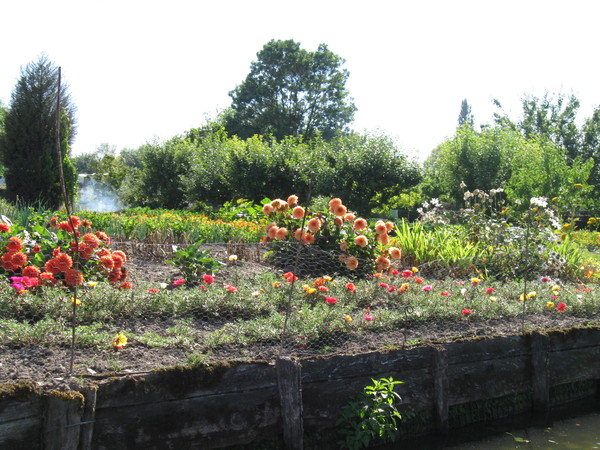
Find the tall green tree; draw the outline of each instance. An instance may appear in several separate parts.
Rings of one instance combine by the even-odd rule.
[[[468,103],[467,99],[463,99],[461,103],[461,107],[458,119],[458,126],[460,127],[466,124],[472,127],[474,126],[474,118],[471,107]]]
[[[336,133],[346,130],[348,124],[352,122],[356,108],[349,96],[345,85],[349,75],[348,71],[342,68],[344,60],[329,50],[325,44],[320,44],[316,52],[311,52],[300,48],[300,44],[292,40],[270,40],[257,55],[257,60],[251,64],[250,72],[244,81],[228,94],[232,97],[232,105],[225,118],[225,127],[230,134],[245,139],[254,135],[271,135],[279,140],[287,136],[302,136],[306,139],[312,139],[318,132],[326,139],[332,138]]]
[[[0,141],[0,151],[6,170],[7,198],[12,201],[21,201],[27,204],[41,204],[46,207],[55,209],[59,207],[63,201],[59,172],[59,164],[56,148],[56,137],[59,132],[63,169],[67,191],[70,201],[74,202],[77,186],[77,176],[76,171],[69,158],[70,146],[75,135],[75,108],[65,85],[61,86],[60,116],[58,131],[56,124],[57,95],[59,86],[58,68],[43,55],[38,60],[21,69],[21,75],[12,93],[10,106],[5,118],[5,132]]]
[[[4,105],[2,101],[0,99],[0,142],[2,141],[4,134],[4,118],[8,110],[8,108]],[[5,171],[3,164],[0,164],[0,175],[3,175]]]
[[[522,118],[516,122],[511,119],[503,112],[494,114],[495,123],[521,131],[526,138],[543,137],[549,139],[555,144],[566,149],[569,158],[574,159],[581,154],[581,135],[576,123],[576,115],[580,105],[579,100],[573,95],[566,97],[563,93],[555,96],[545,93],[542,98],[531,95],[524,96],[521,101],[523,112]],[[495,99],[495,105],[501,108],[500,103]]]
[[[595,162],[588,182],[594,186],[594,192],[592,196],[595,204],[594,213],[596,216],[600,210],[600,105],[594,109],[591,117],[586,119],[582,127],[582,146],[581,151],[583,159],[590,158]]]

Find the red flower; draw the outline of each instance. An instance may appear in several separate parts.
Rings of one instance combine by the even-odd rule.
[[[10,252],[16,252],[20,251],[23,247],[23,243],[21,239],[17,236],[13,236],[9,238],[9,242],[7,244],[7,250]]]
[[[422,284],[423,282],[423,280],[421,278],[417,277],[414,278],[414,279],[417,284]]]
[[[0,232],[9,232],[10,230],[10,225],[7,224],[2,222],[1,224],[0,222]]]
[[[565,311],[567,305],[563,302],[560,302],[557,306],[557,310],[561,312]]]
[[[37,278],[41,275],[41,271],[37,266],[33,265],[28,265],[22,269],[22,276],[25,277]]]
[[[337,303],[338,299],[333,297],[328,297],[330,296],[326,297],[325,298],[325,302],[328,304],[332,305],[336,303]]]
[[[352,283],[350,282],[346,284],[345,288],[352,292],[356,292],[356,286]]]
[[[471,309],[464,309],[460,312],[465,316],[471,315],[472,311]]]
[[[153,288],[150,289],[149,288],[147,292],[151,294],[155,294],[159,293],[159,289]]]
[[[381,282],[379,286],[383,288],[389,288],[389,285],[385,283]]]
[[[298,280],[298,277],[296,276],[291,272],[287,272],[282,275],[284,279],[286,279],[287,282],[290,283],[294,281]]]
[[[443,291],[439,294],[446,297],[449,297],[451,295],[449,291]]]
[[[232,293],[234,293],[238,292],[238,289],[232,285],[226,284],[225,283],[224,288],[227,290]]]
[[[398,275],[400,272],[398,270],[394,269],[391,271],[392,275]]]
[[[181,278],[173,281],[172,284],[173,286],[177,286],[181,285],[185,283],[185,279]]]
[[[133,287],[131,282],[124,282],[118,287],[121,289],[128,290],[133,288],[131,287]]]
[[[492,294],[490,293],[494,292],[494,288],[490,287],[491,288],[487,288],[486,291],[487,294]]]
[[[321,285],[317,287],[319,288],[318,289],[323,292],[327,292],[330,290],[325,286]]]
[[[410,278],[414,275],[413,274],[412,270],[406,270],[402,271],[402,276],[405,278]]]
[[[214,281],[214,277],[211,275],[206,274],[204,275],[203,276],[203,282],[208,285],[212,284]]]
[[[84,280],[82,272],[78,270],[71,269],[67,269],[64,275],[66,284],[70,286],[81,285],[83,284]]]
[[[364,319],[367,321],[371,321],[373,320],[373,316],[370,313],[370,307],[367,307],[367,309],[364,314]]]
[[[542,277],[541,280],[543,282],[548,282],[552,280],[548,277]]]

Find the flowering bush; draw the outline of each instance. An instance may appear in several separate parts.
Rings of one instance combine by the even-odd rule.
[[[127,281],[128,271],[125,267],[127,259],[125,252],[110,250],[110,237],[101,231],[93,231],[91,222],[72,216],[64,221],[54,216],[46,227],[36,224],[26,228],[14,226],[6,219],[0,225],[0,238],[4,243],[4,253],[0,255],[1,270],[12,282],[12,286],[20,294],[30,291],[37,292],[44,286],[64,286],[70,288],[82,285],[85,277],[89,281],[108,280],[110,284],[120,288],[131,289],[131,284]]]
[[[487,274],[502,279],[511,278],[532,279],[543,273],[574,278],[580,276],[581,256],[579,249],[567,240],[560,222],[557,205],[543,197],[532,197],[528,205],[506,203],[502,189],[493,189],[488,192],[477,189],[472,191],[464,190],[465,207],[456,212],[446,211],[436,199],[425,203],[423,208],[419,209],[422,221],[432,226],[456,223],[464,231],[470,244],[477,246],[480,251],[472,263]],[[460,185],[465,190],[465,185]]]
[[[304,275],[322,271],[329,267],[319,267],[307,260],[306,255],[313,255],[317,261],[325,257],[327,266],[333,265],[335,272],[346,275],[357,276],[364,276],[375,271],[380,272],[389,270],[391,266],[391,259],[401,259],[401,250],[393,246],[390,234],[394,228],[394,223],[380,220],[371,227],[366,219],[357,216],[347,209],[340,198],[334,198],[328,201],[321,199],[314,202],[310,208],[305,208],[299,205],[297,196],[291,195],[286,201],[279,199],[263,201],[263,212],[269,219],[262,242],[271,243],[273,248],[272,261],[289,270],[293,269],[295,252],[289,243],[294,242],[303,244],[304,267],[294,272]],[[311,248],[320,250],[311,252]]]

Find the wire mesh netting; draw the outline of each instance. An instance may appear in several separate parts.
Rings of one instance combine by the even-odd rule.
[[[304,354],[346,352],[351,348],[377,348],[384,344],[380,340],[384,334],[387,344],[402,345],[406,339],[401,327],[414,311],[410,304],[397,293],[385,288],[385,278],[402,273],[399,261],[394,262],[381,274],[375,275],[374,261],[358,259],[349,265],[342,251],[326,251],[314,246],[291,242],[276,242],[265,244],[205,244],[198,246],[145,244],[138,242],[114,242],[114,246],[128,253],[136,262],[153,260],[167,271],[157,273],[154,265],[141,265],[131,271],[133,280],[148,285],[150,290],[163,286],[159,293],[166,303],[176,302],[174,316],[194,330],[194,344],[199,351],[210,352],[213,357],[237,357],[251,354],[267,358],[282,354]],[[194,271],[189,263],[186,267],[165,266],[163,261],[176,261],[178,252],[196,260],[217,260],[219,264],[214,271],[206,269],[207,261]]]

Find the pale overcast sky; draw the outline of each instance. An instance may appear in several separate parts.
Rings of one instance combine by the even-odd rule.
[[[598,41],[599,2],[592,0],[518,0],[494,1],[480,0],[360,1],[318,0],[291,1],[281,0],[159,1],[115,0],[33,0],[2,2],[0,9],[0,100],[7,105],[22,68],[43,53],[61,69],[78,111],[78,132],[73,148],[75,154],[94,151],[102,142],[121,148],[136,148],[154,138],[167,139],[201,125],[231,104],[228,92],[243,81],[257,52],[271,39],[293,39],[312,52],[321,42],[345,59],[350,75],[347,86],[358,109],[353,127],[358,131],[382,132],[394,137],[405,153],[422,161],[436,145],[454,134],[462,99],[467,98],[478,125],[491,122],[492,98],[498,98],[509,112],[518,117],[521,96],[528,94],[542,96],[544,92],[574,94],[581,100],[580,119],[591,116],[592,109],[600,104]]]

